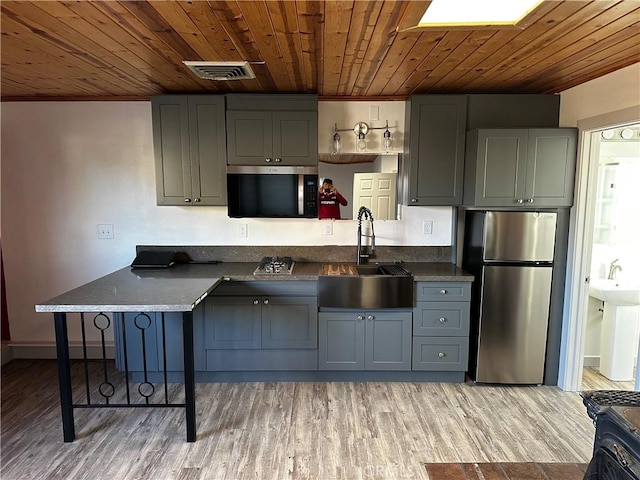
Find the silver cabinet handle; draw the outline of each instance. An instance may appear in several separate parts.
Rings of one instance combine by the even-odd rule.
[[[358,315],[357,318],[357,320],[363,320],[364,318],[364,316],[362,315]]]
[[[534,199],[532,198],[530,198],[525,201],[528,203],[533,203],[534,201]]]
[[[254,306],[255,305],[259,304],[259,300],[258,299],[254,299],[253,302]]]
[[[375,317],[372,315],[370,315],[366,318],[371,321],[372,319],[373,321]]]
[[[446,295],[447,293],[447,291],[445,289],[441,289],[443,290],[440,290],[440,294],[442,295]]]
[[[440,317],[439,320],[440,323],[444,323],[447,322],[447,318],[443,317]]]
[[[266,305],[270,304],[269,303],[269,300],[267,299],[266,299],[262,302]]]
[[[443,352],[439,352],[438,355],[439,358],[443,358],[447,355]]]
[[[184,201],[186,203],[190,203],[191,201],[191,199],[189,198],[185,198]]]
[[[267,158],[264,160],[268,163],[271,163],[272,161],[272,159],[271,158]]]
[[[411,201],[413,203],[417,203],[418,200],[416,198],[412,198]]]
[[[518,199],[517,202],[518,204],[522,204],[524,203],[524,199]]]
[[[195,203],[197,203],[201,202],[201,199],[198,197],[197,196],[194,200]]]
[[[276,157],[275,160],[276,163],[279,163],[283,160],[280,158]]]

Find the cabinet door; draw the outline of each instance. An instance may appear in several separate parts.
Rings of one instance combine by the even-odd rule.
[[[188,101],[186,95],[164,95],[152,97],[152,117],[156,180],[157,205],[184,205],[189,203],[192,197],[191,184],[191,166],[189,160],[189,134]]]
[[[318,133],[317,112],[304,112],[289,111],[285,112],[273,112],[273,162],[280,165],[317,165],[318,159]]]
[[[408,155],[409,169],[403,168],[403,175],[409,191],[405,193],[405,205],[460,205],[462,201],[466,122],[466,96],[419,95],[411,97],[409,108],[408,129],[409,133]]]
[[[411,369],[411,338],[412,316],[411,312],[396,312],[390,313],[378,311],[366,312],[365,370],[393,370],[398,371]]]
[[[348,312],[319,312],[319,350],[318,357],[320,370],[364,370],[364,332],[365,326],[364,313]]]
[[[577,130],[572,128],[561,128],[557,129],[530,129],[527,150],[527,163],[526,184],[524,192],[525,205],[531,205],[537,207],[552,207],[571,206],[573,202],[574,181],[576,161],[577,135]]]
[[[292,349],[307,348],[313,349],[317,348],[317,297],[262,297],[262,340],[261,345],[263,349],[277,349],[288,348]]]
[[[261,349],[261,315],[262,305],[259,297],[210,297],[205,300],[205,315],[207,319],[204,330],[205,334],[205,349]]]
[[[528,130],[524,129],[515,129],[495,130],[479,130],[477,144],[477,166],[475,174],[475,206],[518,206],[524,198],[527,155]]]
[[[228,165],[267,165],[273,163],[273,124],[271,111],[226,111]]]
[[[413,337],[413,370],[434,371],[467,371],[468,367],[468,359],[469,341],[468,337]]]
[[[226,184],[226,145],[225,122],[225,108],[223,96],[199,95],[188,97],[191,176],[191,197],[193,204],[204,205],[227,205]]]
[[[413,334],[417,336],[468,336],[470,324],[470,306],[469,302],[417,302],[416,306],[413,313]]]

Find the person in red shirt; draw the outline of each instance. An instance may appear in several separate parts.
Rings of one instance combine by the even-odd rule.
[[[334,186],[332,180],[328,178],[325,178],[319,192],[319,212],[318,216],[320,219],[327,218],[340,219],[340,205],[347,206],[348,202],[337,190]]]

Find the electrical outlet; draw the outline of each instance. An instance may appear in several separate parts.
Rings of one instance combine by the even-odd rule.
[[[248,226],[246,223],[243,223],[239,224],[239,237],[246,238],[244,237],[248,237]]]
[[[324,235],[333,235],[333,222],[331,221],[325,221],[324,224]]]
[[[114,237],[114,229],[112,224],[99,224],[98,227],[98,238],[101,239],[113,239]]]
[[[379,106],[370,106],[369,111],[370,109],[370,119],[371,121],[375,121],[379,120]]]
[[[432,235],[433,233],[433,221],[431,220],[427,220],[422,222],[422,234],[425,235]]]

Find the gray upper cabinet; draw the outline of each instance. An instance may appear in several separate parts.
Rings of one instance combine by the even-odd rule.
[[[477,129],[469,132],[467,138],[467,149],[464,200],[465,205],[483,207],[512,207],[521,208],[544,207],[567,207],[573,205],[573,196],[577,141],[577,130],[573,128],[550,128],[548,129]]]
[[[152,98],[152,114],[154,147],[156,170],[157,205],[226,205],[226,148],[225,125],[225,96],[205,95],[163,95]]]
[[[228,95],[227,124],[228,165],[246,165],[311,166],[318,164],[318,130],[317,97],[313,95]]]
[[[463,194],[464,162],[466,123],[466,95],[414,95],[406,102],[405,125],[406,135],[402,170],[403,192],[403,204],[408,205],[458,205],[462,203]]]

